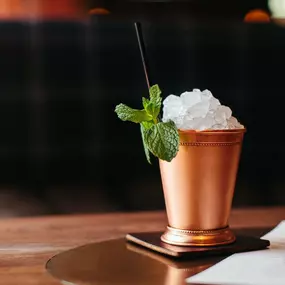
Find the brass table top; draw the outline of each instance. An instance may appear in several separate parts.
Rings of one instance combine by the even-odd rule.
[[[132,284],[142,285],[146,284],[151,285],[179,285],[186,284],[185,279],[208,268],[227,256],[220,256],[200,258],[194,258],[185,260],[181,260],[169,257],[138,246],[128,242],[123,238],[100,242],[88,244],[80,247],[63,252],[53,257],[47,264],[47,269],[50,274],[65,284],[70,284],[83,285],[87,284],[92,285],[106,285],[115,284],[134,285]],[[236,231],[247,234],[260,235],[268,230],[262,229]]]
[[[51,257],[55,255],[76,247],[108,240],[124,238],[127,233],[141,231],[163,231],[167,224],[166,215],[164,211],[155,211],[153,212],[127,213],[118,213],[79,215],[67,215],[18,218],[9,218],[0,220],[0,247],[1,251],[0,260],[0,285],[37,285],[41,284],[48,285],[57,285],[61,284],[59,279],[53,277],[47,272],[45,267],[46,263]],[[231,228],[235,229],[240,228],[256,228],[273,227],[277,225],[280,221],[285,219],[285,207],[270,207],[262,208],[233,209],[231,213],[230,222]]]

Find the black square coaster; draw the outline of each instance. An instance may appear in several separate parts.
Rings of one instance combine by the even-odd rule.
[[[267,240],[261,239],[257,237],[252,236],[240,235],[236,235],[236,241],[232,244],[216,246],[196,246],[198,247],[190,246],[180,246],[172,245],[162,242],[160,238],[163,232],[148,232],[146,233],[130,233],[126,235],[127,241],[151,250],[165,255],[174,257],[179,258],[183,258],[202,257],[214,255],[229,255],[234,253],[266,249],[271,243]]]

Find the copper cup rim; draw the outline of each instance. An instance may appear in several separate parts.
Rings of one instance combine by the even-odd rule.
[[[244,133],[246,132],[246,128],[238,128],[236,129],[215,130],[201,130],[203,131],[197,130],[186,130],[178,129],[178,132],[182,134],[207,134],[207,135],[211,134],[220,135],[218,134],[224,135],[228,133],[228,134],[239,133]]]

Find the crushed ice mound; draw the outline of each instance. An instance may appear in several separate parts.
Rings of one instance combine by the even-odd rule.
[[[199,89],[193,89],[193,92],[183,92],[180,96],[170,95],[163,101],[163,123],[172,120],[178,129],[185,130],[212,130],[237,129],[244,128],[244,126],[240,124],[236,118],[232,116],[232,112],[229,107],[221,105],[218,99],[215,98],[209,90],[200,91]]]

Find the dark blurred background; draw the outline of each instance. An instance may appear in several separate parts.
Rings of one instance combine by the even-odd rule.
[[[120,211],[154,210],[165,208],[158,166],[155,158],[152,165],[148,165],[145,159],[138,125],[119,121],[114,112],[115,105],[123,102],[139,109],[142,96],[147,96],[147,89],[133,23],[139,20],[142,24],[153,83],[158,83],[163,91],[163,96],[180,93],[194,88],[209,89],[222,103],[231,107],[235,115],[247,128],[237,181],[234,202],[234,207],[278,205],[285,204],[285,182],[284,167],[285,151],[282,134],[284,119],[285,22],[285,13],[282,1],[158,1],[132,1],[26,0],[1,0],[0,9],[0,162],[0,216],[15,216]]]

